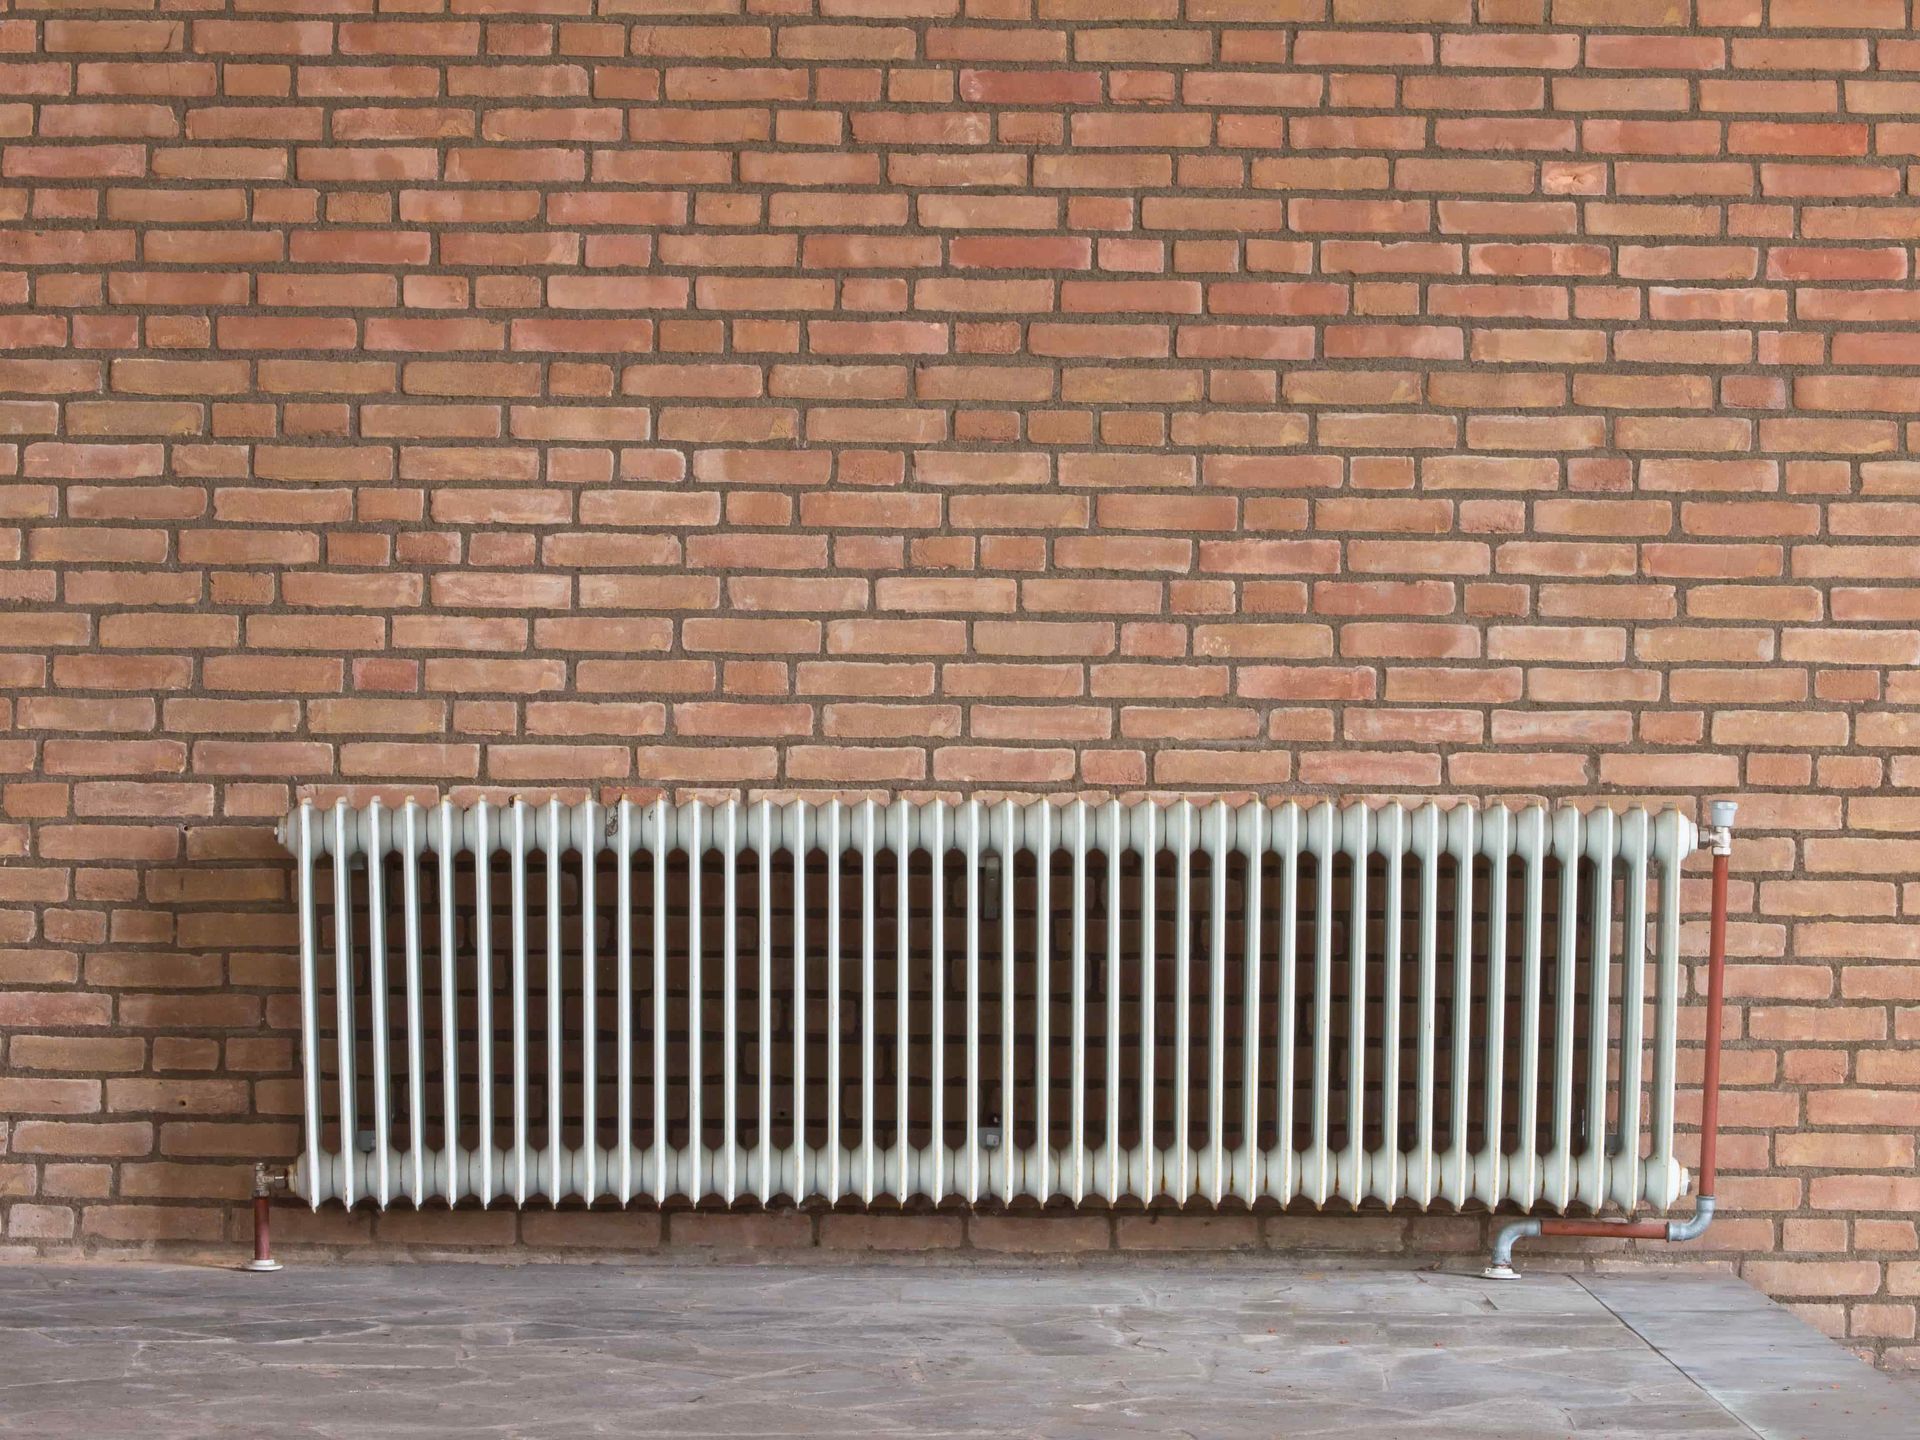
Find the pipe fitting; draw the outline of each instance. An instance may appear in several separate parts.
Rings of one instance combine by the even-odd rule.
[[[1715,1197],[1711,1195],[1697,1196],[1694,1213],[1684,1220],[1668,1221],[1666,1240],[1671,1243],[1685,1242],[1700,1238],[1710,1226],[1715,1214]]]
[[[1709,806],[1709,826],[1703,838],[1712,854],[1719,856],[1730,856],[1732,848],[1732,830],[1738,807],[1737,801],[1714,801]]]
[[[1542,1221],[1538,1219],[1523,1219],[1506,1224],[1497,1232],[1490,1258],[1490,1263],[1483,1272],[1486,1279],[1517,1280],[1520,1274],[1512,1266],[1513,1247],[1518,1240],[1539,1236],[1542,1232]]]

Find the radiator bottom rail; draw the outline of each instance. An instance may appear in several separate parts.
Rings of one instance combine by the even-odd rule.
[[[758,1147],[668,1148],[663,1156],[653,1148],[527,1149],[523,1166],[515,1151],[423,1150],[416,1170],[413,1151],[389,1151],[383,1180],[377,1154],[321,1152],[317,1173],[302,1158],[293,1169],[291,1192],[315,1206],[328,1201],[419,1204],[474,1199],[489,1203],[703,1200],[863,1201],[944,1200],[1194,1201],[1219,1203],[1222,1199],[1435,1205],[1514,1203],[1563,1209],[1581,1194],[1599,1191],[1622,1210],[1668,1208],[1688,1190],[1689,1172],[1671,1157],[1651,1157],[1634,1166],[1610,1157],[1597,1177],[1590,1159],[1575,1158],[1570,1177],[1559,1157],[1539,1157],[1530,1168],[1510,1155],[1435,1151],[1430,1174],[1407,1152],[1329,1148],[1323,1158],[1315,1151],[1227,1149],[1216,1166],[1212,1149],[1122,1147],[1116,1156],[1103,1147],[1087,1150],[1077,1171],[1072,1152],[1015,1146],[980,1151],[977,1177],[965,1148],[895,1147],[783,1148],[765,1155]],[[1621,1193],[1631,1179],[1640,1182],[1641,1194]]]

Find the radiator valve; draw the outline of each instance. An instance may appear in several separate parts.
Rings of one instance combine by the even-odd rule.
[[[1730,855],[1732,847],[1732,829],[1738,806],[1734,801],[1714,801],[1709,806],[1709,827],[1705,837],[1711,852],[1716,855]]]

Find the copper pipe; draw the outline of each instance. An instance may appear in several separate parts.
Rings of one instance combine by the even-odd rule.
[[[1705,1197],[1716,1194],[1717,1158],[1724,995],[1729,856],[1724,849],[1716,848],[1713,859],[1705,1047],[1701,1151],[1699,1169],[1699,1193]]]
[[[254,1258],[242,1268],[249,1272],[269,1272],[281,1270],[282,1265],[272,1257],[270,1225],[272,1179],[266,1166],[255,1165],[252,1207],[254,1235]]]
[[[1626,1238],[1662,1239],[1667,1238],[1668,1224],[1663,1220],[1618,1221],[1548,1217],[1541,1220],[1539,1234],[1549,1236],[1572,1236]]]

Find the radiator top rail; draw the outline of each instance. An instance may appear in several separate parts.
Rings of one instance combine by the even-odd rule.
[[[887,851],[1025,853],[1121,850],[1125,853],[1326,853],[1570,860],[1683,857],[1701,845],[1702,829],[1678,809],[1648,810],[1461,803],[1450,806],[1319,802],[1307,809],[1296,802],[1109,801],[1091,806],[1078,799],[987,802],[794,800],[580,803],[514,800],[387,805],[376,798],[361,806],[315,807],[308,801],[275,828],[281,846],[298,855],[302,813],[328,822],[304,827],[315,855],[509,854],[517,847],[568,853],[629,855],[661,849],[688,853],[811,852],[857,853],[871,847]]]

